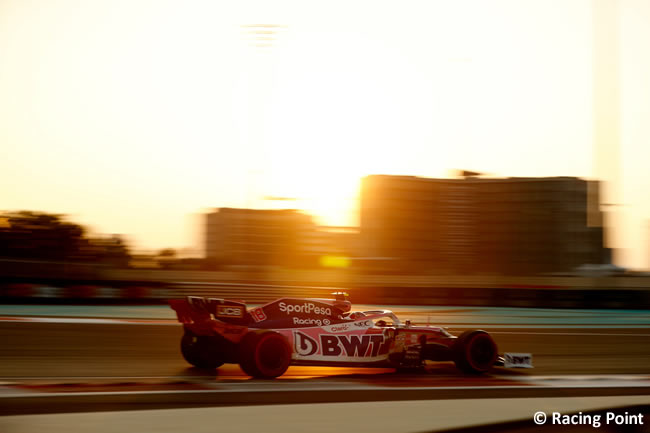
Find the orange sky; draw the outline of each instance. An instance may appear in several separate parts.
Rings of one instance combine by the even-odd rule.
[[[636,267],[648,266],[650,237],[649,160],[650,78],[650,3],[643,0],[618,0],[617,59],[595,58],[592,2],[587,0],[347,2],[261,1],[134,1],[0,0],[0,180],[3,210],[30,209],[66,213],[100,233],[125,233],[136,248],[199,246],[200,232],[195,215],[206,208],[222,206],[278,206],[283,203],[264,201],[266,195],[298,198],[286,204],[317,213],[325,224],[356,224],[355,201],[359,177],[372,173],[446,176],[451,169],[462,168],[506,176],[594,176],[594,133],[603,135],[603,125],[594,123],[594,60],[616,63],[620,158],[620,187],[610,201],[620,203],[615,246],[626,250],[617,260]],[[243,26],[259,23],[278,23],[268,47],[257,47],[255,29]]]

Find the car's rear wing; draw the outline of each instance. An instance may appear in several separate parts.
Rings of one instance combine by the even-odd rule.
[[[219,298],[207,298],[196,296],[189,296],[184,299],[173,299],[168,301],[171,307],[176,313],[178,321],[184,324],[203,323],[214,319],[229,323],[236,325],[247,325],[250,321],[250,315],[246,309],[246,305],[243,301],[233,300],[227,300]]]

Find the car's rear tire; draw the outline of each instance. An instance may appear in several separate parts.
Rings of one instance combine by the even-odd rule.
[[[466,331],[458,337],[452,349],[454,361],[458,369],[469,374],[480,374],[488,372],[493,366],[497,359],[498,355],[497,345],[492,338],[487,332],[480,330],[474,330],[470,331]]]
[[[285,337],[276,332],[270,331],[264,332],[249,332],[242,340],[239,347],[239,352],[240,366],[247,375],[257,378],[271,379],[280,376],[285,373],[288,368],[291,361],[291,348]]]
[[[214,337],[204,336],[198,336],[187,330],[181,340],[181,352],[185,360],[193,366],[204,369],[214,369],[219,367],[224,364],[222,355],[219,349],[218,339]]]

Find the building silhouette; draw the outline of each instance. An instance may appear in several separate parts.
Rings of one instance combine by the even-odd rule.
[[[302,256],[301,245],[302,233],[312,231],[314,226],[312,217],[291,209],[281,210],[270,210],[227,208],[220,208],[215,211],[206,215],[206,235],[205,240],[206,258],[211,261],[226,265],[283,266],[293,266],[299,264]]]
[[[382,257],[394,269],[404,272],[495,274],[505,275],[551,273],[571,270],[583,264],[603,263],[606,255],[603,245],[602,219],[598,204],[599,186],[598,182],[569,177],[533,178],[480,178],[473,175],[460,179],[433,179],[408,176],[371,175],[362,179],[361,206],[361,241],[362,255],[368,257]]]

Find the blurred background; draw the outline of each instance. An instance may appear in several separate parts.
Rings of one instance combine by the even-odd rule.
[[[167,297],[156,289],[177,282],[228,282],[358,287],[364,299],[386,300],[383,288],[448,288],[452,291],[407,290],[390,296],[404,302],[441,302],[464,289],[484,294],[483,304],[503,299],[500,293],[477,289],[530,288],[531,306],[544,288],[629,290],[632,302],[647,305],[650,261],[649,132],[650,6],[644,0],[560,1],[368,2],[243,2],[233,6],[212,2],[94,1],[81,4],[72,1],[30,2],[6,0],[0,3],[0,138],[1,142],[0,289],[1,297]],[[620,295],[603,296],[602,306],[616,306]]]

